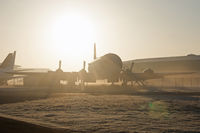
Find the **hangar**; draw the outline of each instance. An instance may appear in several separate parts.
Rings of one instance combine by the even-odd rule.
[[[133,60],[123,61],[123,67],[126,68],[128,67],[129,68],[132,62],[134,62],[134,66],[132,70],[132,72],[145,72],[143,71],[149,68],[153,70],[155,72],[161,73],[164,72],[200,72],[200,55],[188,54],[190,55],[184,56],[166,57],[157,58],[153,58],[139,59]]]

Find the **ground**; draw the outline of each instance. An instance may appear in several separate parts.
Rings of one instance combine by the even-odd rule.
[[[200,88],[155,88],[153,87],[144,89],[138,88],[131,88],[109,87],[103,86],[105,87],[91,87],[84,90],[79,90],[71,91],[63,89],[37,89],[33,88],[29,90],[25,88],[18,89],[1,89],[1,99],[5,98],[6,94],[12,99],[7,98],[7,102],[0,104],[0,110],[1,116],[30,123],[51,129],[56,132],[131,132],[172,132],[187,133],[185,132],[195,133],[200,132]],[[11,90],[18,92],[10,94]],[[47,130],[42,132],[48,132]],[[56,130],[61,129],[63,130]]]

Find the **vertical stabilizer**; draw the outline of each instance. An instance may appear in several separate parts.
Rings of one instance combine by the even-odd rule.
[[[13,69],[15,64],[15,61],[16,51],[12,52],[14,53],[9,53],[7,57],[5,59],[0,66],[1,69]]]
[[[59,69],[61,69],[61,63],[62,63],[60,59],[59,61]]]
[[[95,61],[96,57],[96,43],[94,43],[94,56],[93,58]]]

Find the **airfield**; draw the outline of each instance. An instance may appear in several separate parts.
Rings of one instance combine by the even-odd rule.
[[[1,48],[0,59],[0,133],[121,133],[200,133],[200,19],[200,0],[112,0],[0,0],[0,44]]]
[[[159,62],[159,65],[174,63],[178,66],[173,65],[173,68],[179,68],[180,71],[173,71],[166,67],[156,67],[168,70],[164,73],[155,71],[147,67],[143,72],[134,72],[134,62],[130,61],[127,68],[122,68],[123,63],[118,55],[114,54],[107,54],[97,59],[94,53],[94,61],[88,64],[88,73],[85,68],[85,61],[83,64],[83,69],[77,72],[64,72],[61,68],[61,61],[59,61],[59,67],[56,71],[40,72],[30,72],[22,70],[9,72],[3,71],[4,75],[11,75],[11,77],[5,79],[6,83],[0,87],[0,123],[1,125],[0,132],[7,133],[29,132],[30,133],[61,133],[82,132],[86,133],[91,132],[114,132],[124,133],[135,132],[169,133],[196,133],[200,131],[200,80],[199,65],[194,65],[199,62],[200,58],[196,56],[185,56],[180,59],[171,57],[163,62]],[[13,61],[10,63],[2,63],[5,64],[12,64],[13,69],[15,53],[9,54],[5,62]],[[145,62],[150,66],[156,62]],[[12,75],[24,75],[26,76],[13,77]],[[191,66],[195,66],[195,69],[188,68]],[[136,63],[136,69],[138,64]]]
[[[75,132],[152,132],[165,133],[169,132],[171,133],[175,132],[182,133],[196,133],[200,131],[199,127],[200,125],[200,87],[148,87],[144,88],[136,87],[123,87],[116,85],[110,85],[96,86],[92,85],[84,88],[36,88],[14,87],[1,87],[0,90],[0,123],[1,125],[0,132],[23,132],[37,133],[44,132],[54,133]]]

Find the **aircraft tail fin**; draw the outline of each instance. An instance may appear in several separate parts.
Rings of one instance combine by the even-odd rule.
[[[16,51],[12,52],[14,53],[9,53],[8,55],[4,60],[0,66],[1,69],[13,69],[14,67],[15,61]]]
[[[93,58],[95,61],[96,57],[96,43],[94,43],[94,56]]]

